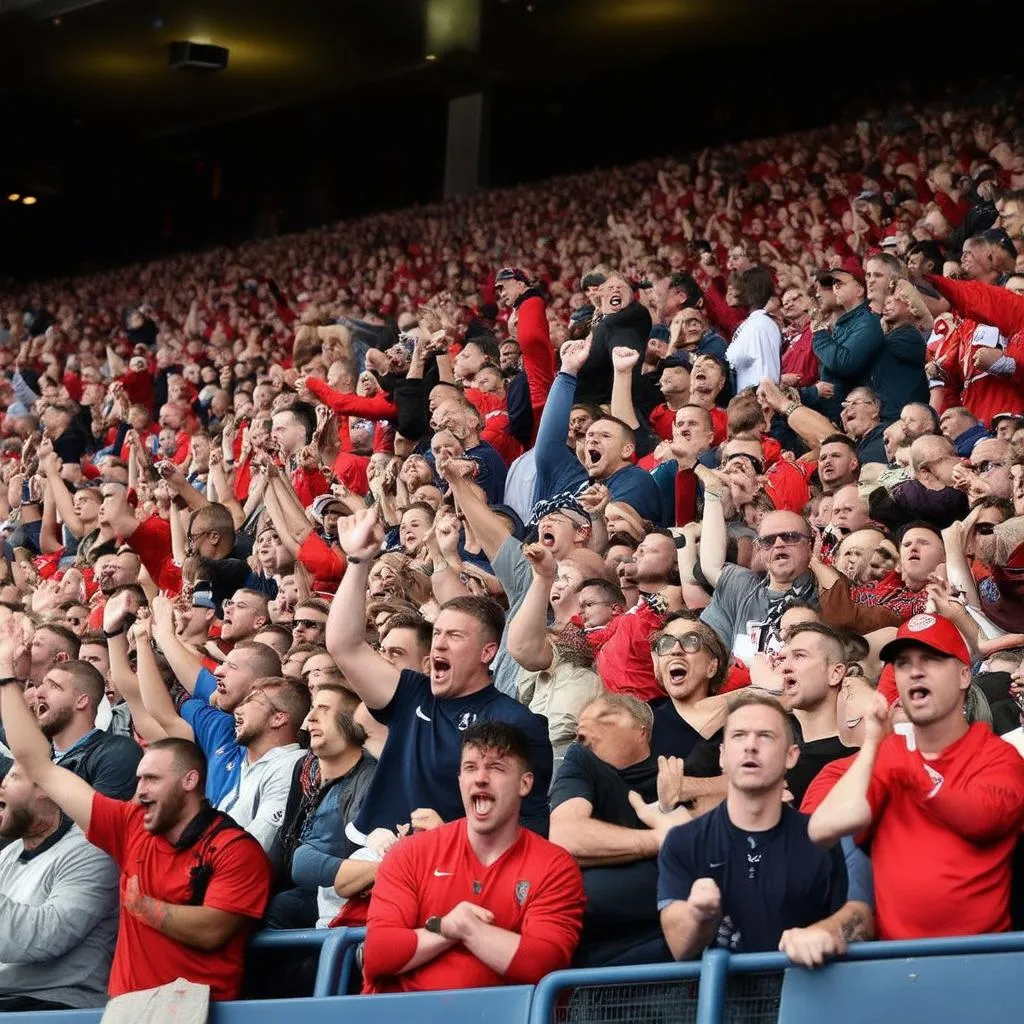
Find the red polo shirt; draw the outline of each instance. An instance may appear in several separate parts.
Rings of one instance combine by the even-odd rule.
[[[206,839],[214,824],[192,845],[182,850],[171,845],[164,837],[147,832],[142,825],[144,811],[138,804],[111,799],[97,793],[93,798],[88,840],[112,857],[121,869],[119,930],[109,981],[109,996],[156,987],[183,978],[197,984],[209,985],[212,1000],[236,1000],[241,988],[244,951],[249,929],[241,928],[223,948],[210,952],[186,946],[153,928],[122,909],[128,876],[137,876],[141,893],[173,904],[186,905],[190,903],[190,874],[199,856],[213,871],[202,905],[259,921],[265,909],[270,891],[270,865],[260,845],[249,836],[230,829],[220,832],[211,840]]]
[[[493,864],[483,867],[470,844],[465,819],[401,840],[388,854],[378,871],[371,897],[364,954],[364,993],[482,987],[509,984],[535,984],[547,973],[568,967],[580,935],[585,897],[581,873],[573,857],[563,849],[524,828],[512,846]],[[494,926],[520,934],[520,944],[504,975],[500,975],[460,944],[410,972],[396,973],[411,959],[417,943],[415,932],[432,916],[442,916],[464,900],[491,910]]]

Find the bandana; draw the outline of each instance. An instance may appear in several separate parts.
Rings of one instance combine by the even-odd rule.
[[[532,511],[532,517],[529,525],[531,529],[536,529],[543,518],[554,513],[558,513],[565,516],[576,525],[581,527],[591,525],[591,519],[589,514],[576,497],[566,492],[551,498],[542,499],[535,504]]]

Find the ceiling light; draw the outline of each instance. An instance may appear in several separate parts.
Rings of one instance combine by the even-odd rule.
[[[436,54],[429,53],[424,56],[427,61],[436,61]]]
[[[22,198],[21,202],[25,205],[33,205],[37,203],[37,198],[31,195],[27,195]]]
[[[20,194],[16,193],[12,193],[7,196],[8,201],[13,202],[17,202],[21,199]]]

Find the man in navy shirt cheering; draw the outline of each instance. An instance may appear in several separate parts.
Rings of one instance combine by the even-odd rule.
[[[373,560],[381,548],[376,511],[367,510],[339,523],[339,541],[349,562],[331,609],[327,626],[327,648],[346,679],[374,717],[389,728],[388,738],[379,758],[379,766],[354,826],[354,841],[380,826],[392,830],[407,823],[415,829],[431,828],[463,816],[464,811],[457,782],[462,732],[478,721],[499,720],[519,728],[529,737],[534,787],[522,803],[522,823],[546,837],[548,825],[547,795],[552,773],[552,754],[546,720],[493,687],[488,666],[497,653],[505,619],[499,606],[487,598],[457,597],[443,604],[433,627],[429,675],[393,666],[365,641],[367,581]]]
[[[775,698],[750,691],[733,699],[725,725],[720,764],[728,781],[727,800],[705,816],[670,830],[659,857],[658,904],[664,936],[676,960],[695,958],[711,943],[739,953],[782,949],[796,962],[811,966],[843,951],[853,909],[847,910],[847,874],[840,847],[827,851],[815,847],[807,836],[807,817],[782,804],[786,771],[794,766],[799,755],[787,714]],[[663,808],[648,810],[653,816],[665,812]]]

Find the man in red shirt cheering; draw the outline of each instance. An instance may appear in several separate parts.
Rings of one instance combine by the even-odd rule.
[[[899,735],[887,736],[889,716],[888,702],[878,693],[867,717],[864,742],[852,764],[811,817],[808,833],[815,842],[829,846],[847,834],[870,834],[875,889],[877,930],[882,940],[1002,932],[1010,927],[1011,856],[1024,819],[1024,759],[984,723],[967,724],[963,699],[972,679],[967,643],[949,619],[922,612],[900,626],[896,638],[881,649],[882,659],[893,664],[897,689],[914,731],[910,741]]]
[[[500,721],[485,721],[469,727],[463,734],[459,784],[466,817],[400,841],[388,853],[378,872],[369,908],[364,956],[364,992],[433,990],[536,983],[548,972],[568,967],[580,935],[585,897],[581,874],[572,855],[519,825],[520,805],[533,786],[529,742],[519,729]]]
[[[264,913],[270,886],[270,865],[258,842],[204,801],[205,761],[197,746],[175,737],[150,744],[138,767],[136,799],[130,803],[102,796],[75,774],[51,762],[49,746],[25,701],[17,678],[0,677],[0,712],[11,749],[24,772],[83,829],[89,841],[109,854],[121,868],[119,932],[109,982],[110,996],[151,988],[182,978],[209,987],[212,1000],[237,999],[241,987],[244,947],[252,926]],[[0,649],[12,641],[0,636]]]

